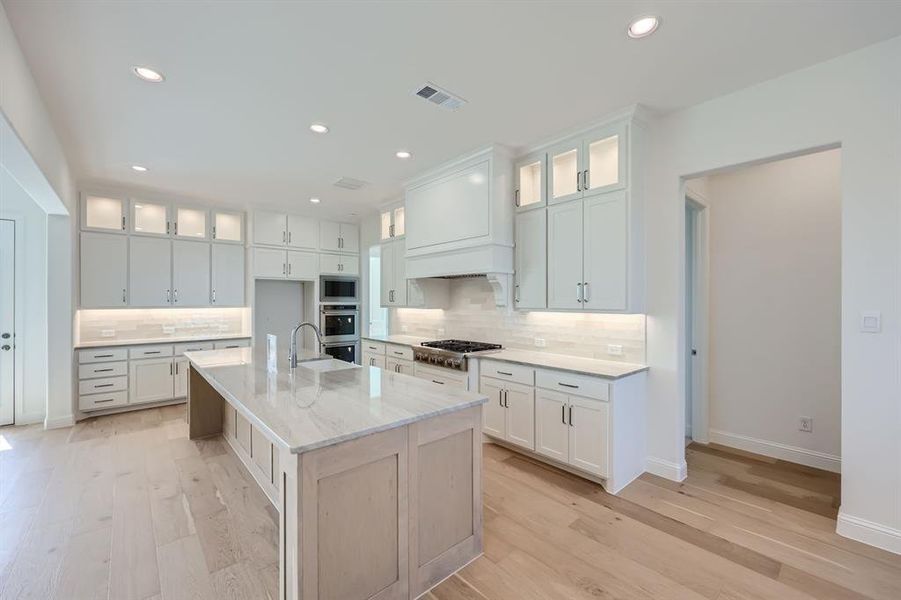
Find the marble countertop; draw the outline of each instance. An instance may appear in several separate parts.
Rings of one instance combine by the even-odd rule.
[[[127,346],[134,346],[152,344],[160,344],[227,340],[250,339],[250,335],[238,335],[230,334],[228,335],[212,335],[196,336],[153,338],[148,338],[133,340],[104,340],[88,342],[82,342],[74,344],[74,349],[80,349],[104,347]]]
[[[361,339],[386,343],[390,343],[409,346],[419,346],[422,342],[433,341],[438,338],[430,338],[406,335],[384,335],[380,336],[365,336]]]
[[[222,350],[190,352],[184,354],[199,373],[224,397],[259,428],[295,453],[302,453],[481,404],[488,400],[485,395],[437,385],[425,380],[372,367],[354,367],[332,371],[321,371],[303,367],[302,362],[293,373],[286,366],[275,373],[268,373],[264,362],[255,362],[251,347]],[[301,361],[318,358],[318,352],[304,349],[299,357]]]

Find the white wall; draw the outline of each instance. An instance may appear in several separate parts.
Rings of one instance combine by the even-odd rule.
[[[277,341],[279,360],[284,361],[289,353],[291,332],[296,325],[304,321],[304,286],[312,287],[312,283],[305,283],[297,281],[261,280],[255,281],[255,291],[253,341],[256,351],[264,353],[267,346],[267,334],[277,335]],[[314,322],[318,323],[318,315],[312,315]],[[304,340],[299,336],[298,345],[304,344]]]
[[[649,470],[675,479],[684,475],[684,378],[685,363],[683,313],[684,201],[681,178],[735,165],[840,143],[842,147],[842,501],[838,532],[901,552],[901,399],[899,341],[901,249],[899,245],[901,182],[897,172],[901,161],[901,38],[896,38],[661,118],[652,126],[652,155],[648,174],[647,247],[649,399]],[[858,319],[863,311],[881,311],[882,333],[861,333]]]
[[[749,167],[707,177],[706,197],[709,227],[709,417],[711,441],[823,468],[838,470],[840,458],[841,368],[841,150],[832,150]],[[799,418],[803,415],[814,418],[813,433],[799,432]]]

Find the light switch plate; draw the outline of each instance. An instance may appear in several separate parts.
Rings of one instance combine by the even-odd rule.
[[[116,329],[105,329],[101,330],[101,336],[105,338],[114,337],[115,337],[116,333]]]
[[[608,355],[615,356],[623,356],[623,346],[618,344],[608,344],[607,351]]]
[[[544,338],[536,337],[534,339],[534,345],[537,347],[546,347],[546,341]]]
[[[865,333],[881,333],[881,312],[875,311],[866,311],[861,313],[860,330]]]
[[[401,332],[405,333],[408,332],[408,326],[406,325],[401,325]]]

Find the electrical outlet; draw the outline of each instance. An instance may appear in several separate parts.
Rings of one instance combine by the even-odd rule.
[[[813,430],[813,417],[807,417],[801,416],[799,422],[799,431],[811,433]]]
[[[615,356],[623,356],[623,346],[618,344],[608,344],[607,351],[608,355]]]
[[[101,330],[101,336],[107,338],[111,337],[115,337],[116,333],[116,329],[105,329]]]
[[[546,340],[543,338],[537,337],[535,338],[534,339],[534,345],[537,347],[546,347]]]
[[[407,325],[401,325],[401,332],[404,333],[408,332],[409,329]]]

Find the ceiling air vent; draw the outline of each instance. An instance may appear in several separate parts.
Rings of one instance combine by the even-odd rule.
[[[428,81],[425,85],[415,91],[414,94],[432,103],[449,110],[455,110],[466,104],[466,100]]]
[[[342,177],[333,183],[334,186],[346,189],[353,190],[357,190],[361,188],[367,184],[367,182],[360,180],[348,177]]]

